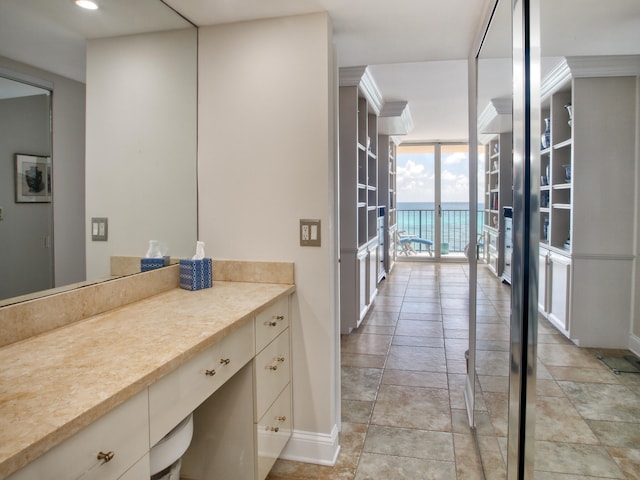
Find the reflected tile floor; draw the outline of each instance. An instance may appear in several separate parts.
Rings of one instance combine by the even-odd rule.
[[[441,479],[445,480],[506,479],[508,372],[510,289],[482,265],[478,270],[477,319],[478,395],[476,399],[476,421],[477,443],[468,425],[463,392],[466,375],[465,351],[468,347],[468,277],[466,264],[419,262],[397,262],[391,274],[381,284],[373,307],[359,328],[341,340],[342,368],[342,430],[340,436],[341,449],[337,463],[332,467],[278,460],[267,478],[271,480],[380,480]],[[576,347],[541,317],[539,327],[536,440],[534,480],[619,478],[640,480],[640,375],[628,374],[615,375],[594,356],[601,351]]]

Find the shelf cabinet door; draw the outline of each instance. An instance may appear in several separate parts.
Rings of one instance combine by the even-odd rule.
[[[571,259],[558,255],[551,254],[549,257],[549,271],[551,281],[549,308],[549,319],[558,326],[566,331],[569,330],[570,280]]]
[[[547,260],[548,258],[548,253],[546,250],[540,249],[539,254],[539,271],[538,294],[538,311],[546,315],[548,311],[547,302],[548,295],[547,294],[548,282],[547,284],[548,272]]]

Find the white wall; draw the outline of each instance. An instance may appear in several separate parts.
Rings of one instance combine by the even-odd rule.
[[[109,275],[109,259],[111,255],[144,256],[150,239],[160,240],[167,244],[170,255],[180,257],[194,255],[197,227],[196,156],[197,112],[197,33],[195,28],[88,41],[87,55],[86,219],[89,226],[91,217],[109,217],[108,242],[92,242],[88,227],[86,232],[87,250],[87,278],[94,278]]]
[[[335,159],[335,69],[333,62],[329,20],[325,13],[199,28],[199,137],[198,144],[199,236],[206,243],[207,253],[215,258],[295,262],[296,293],[294,297],[293,326],[294,435],[286,451],[287,457],[324,463],[331,462],[337,451],[338,406],[336,365],[338,342],[334,282],[336,267],[333,166]],[[299,247],[299,219],[316,218],[322,220],[322,247]]]
[[[85,200],[84,181],[84,164],[85,84],[39,69],[24,64],[0,57],[0,67],[21,76],[27,76],[37,80],[41,80],[53,87],[52,104],[53,117],[52,124],[53,200],[54,230],[53,244],[54,250],[54,275],[55,287],[85,280],[85,234],[84,211]]]

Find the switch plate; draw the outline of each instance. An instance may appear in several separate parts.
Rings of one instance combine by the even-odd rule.
[[[300,246],[321,246],[321,221],[318,219],[300,219]]]
[[[93,217],[91,220],[91,233],[92,241],[108,241],[108,218],[102,217]]]

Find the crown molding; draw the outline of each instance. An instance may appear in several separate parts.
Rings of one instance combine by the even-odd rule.
[[[342,67],[339,71],[339,86],[358,86],[377,116],[380,113],[383,101],[380,91],[374,79],[367,66],[358,66],[354,67]]]
[[[636,76],[640,75],[640,55],[603,55],[601,56],[590,56],[568,57],[563,58],[544,78],[541,85],[541,100],[544,102],[554,92],[574,78],[618,77],[621,76]]]
[[[480,114],[478,118],[478,139],[480,143],[486,143],[497,134],[512,131],[512,98],[496,98],[491,100],[485,108]]]
[[[381,110],[378,120],[378,131],[383,134],[390,135],[405,135],[411,132],[414,126],[408,103],[405,101],[399,101],[395,102],[385,102]]]

